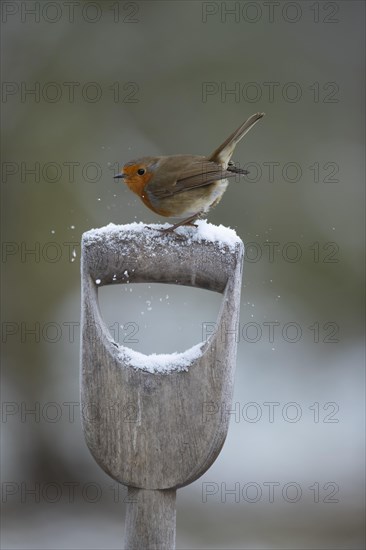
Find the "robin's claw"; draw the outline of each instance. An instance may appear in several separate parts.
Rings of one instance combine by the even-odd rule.
[[[164,229],[147,226],[144,226],[148,229],[151,230],[158,232],[161,236],[161,234],[166,234],[166,235],[170,234],[175,236],[178,239],[184,240],[186,237],[183,235],[179,234],[175,232],[176,227],[174,225],[167,228],[162,228]]]

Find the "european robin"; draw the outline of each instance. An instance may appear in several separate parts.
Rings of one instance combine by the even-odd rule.
[[[182,225],[194,225],[194,221],[208,212],[210,208],[218,204],[228,185],[228,178],[233,177],[239,174],[245,175],[250,172],[236,167],[230,159],[237,144],[252,127],[263,117],[265,113],[256,113],[249,118],[224,141],[210,156],[181,155],[150,157],[145,157],[125,163],[121,173],[114,178],[123,178],[128,187],[139,196],[145,205],[159,215],[181,220],[162,232],[172,231]]]

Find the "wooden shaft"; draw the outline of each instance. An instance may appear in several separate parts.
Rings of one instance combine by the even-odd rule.
[[[125,531],[125,550],[174,550],[175,546],[176,518],[176,490],[150,490],[133,488],[129,487],[128,492]]]

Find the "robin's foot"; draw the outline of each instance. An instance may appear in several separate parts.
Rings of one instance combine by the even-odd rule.
[[[177,238],[183,239],[185,237],[182,235],[180,235],[176,233],[175,232],[176,227],[174,226],[162,229],[148,226],[144,226],[148,229],[151,230],[156,231],[162,234],[170,234],[174,233],[175,234]]]
[[[157,229],[157,232],[158,231],[165,234],[174,232],[175,229],[182,226],[186,226],[199,227],[193,222],[198,219],[201,213],[199,212],[194,215],[179,222],[167,228],[161,229]],[[147,226],[145,226],[150,228],[148,229],[154,229]],[[182,235],[179,236],[182,237]]]
[[[192,222],[188,222],[184,224],[181,225],[194,227],[198,228],[198,225]]]
[[[191,216],[190,217],[180,221],[173,225],[169,228],[161,230],[162,232],[167,233],[171,232],[178,228],[179,227],[183,226],[187,226],[198,227],[194,222],[200,215],[200,213],[196,213],[195,215]]]
[[[162,229],[156,229],[160,232],[166,234],[170,233],[174,233],[176,228],[181,227],[193,227],[198,228],[198,225],[193,223],[181,223],[179,224],[173,225],[170,227]],[[183,235],[176,233],[175,234],[180,236],[178,237],[183,237]]]

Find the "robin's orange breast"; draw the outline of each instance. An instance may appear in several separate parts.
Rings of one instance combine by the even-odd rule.
[[[152,202],[148,192],[146,192],[146,188],[148,184],[152,178],[154,174],[147,172],[143,175],[136,176],[135,173],[130,174],[126,173],[125,181],[130,190],[140,197],[144,204],[150,209],[160,215],[167,217],[174,216],[174,213],[172,213],[168,210],[163,207],[158,200]]]

